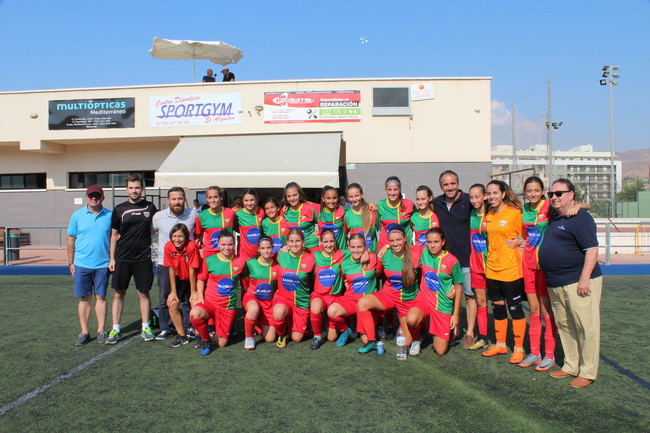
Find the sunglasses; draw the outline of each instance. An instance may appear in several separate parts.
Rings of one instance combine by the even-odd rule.
[[[91,193],[93,194],[89,194],[88,197],[95,200],[99,200],[101,199],[101,195],[97,193]]]
[[[555,196],[559,198],[564,194],[567,193],[571,192],[569,191],[556,191],[554,192],[548,192],[548,194],[549,198],[553,198]]]

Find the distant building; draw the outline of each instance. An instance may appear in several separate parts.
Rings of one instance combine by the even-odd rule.
[[[610,201],[610,181],[611,171],[610,152],[595,152],[591,144],[577,146],[567,151],[558,150],[553,153],[552,177],[556,179],[560,177],[565,177],[569,179],[588,196],[587,200],[597,200]],[[515,156],[515,161],[513,165],[513,150],[512,145],[497,145],[492,147],[493,176],[517,170],[533,169],[514,175],[511,180],[513,188],[517,191],[521,191],[524,178],[534,173],[542,178],[545,182],[549,183],[547,173],[547,144],[538,144],[526,149],[518,149]],[[620,160],[615,158],[615,173],[616,191],[622,190],[622,164]]]

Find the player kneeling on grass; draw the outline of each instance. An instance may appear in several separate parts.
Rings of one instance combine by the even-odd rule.
[[[234,234],[227,230],[222,230],[219,236],[218,243],[219,252],[210,256],[205,259],[198,278],[197,287],[197,301],[190,313],[190,318],[192,325],[200,335],[201,339],[200,355],[209,355],[212,350],[208,325],[209,318],[214,318],[218,347],[223,347],[227,344],[229,335],[235,318],[237,293],[240,279],[245,264],[243,260],[234,256],[235,244]]]
[[[175,348],[188,343],[188,338],[184,329],[180,306],[184,302],[188,302],[191,294],[196,294],[197,272],[200,265],[198,248],[194,242],[190,240],[189,230],[185,224],[179,223],[172,227],[170,234],[170,241],[164,247],[164,266],[169,267],[169,274],[171,291],[167,299],[170,317],[178,335],[170,347]]]
[[[245,332],[245,349],[250,350],[255,349],[254,331],[256,326],[261,330],[261,335],[267,343],[275,341],[276,332],[273,323],[273,297],[277,284],[277,266],[274,266],[273,257],[273,240],[267,236],[262,236],[258,242],[258,257],[247,260],[245,271],[249,278],[249,283],[242,301],[245,312],[244,324]]]
[[[418,327],[427,315],[430,320],[429,333],[433,335],[433,348],[440,357],[447,352],[450,336],[458,326],[464,277],[458,259],[446,250],[446,238],[443,231],[438,227],[429,229],[426,233],[426,248],[422,252],[419,263],[421,277],[420,288],[416,300],[419,305],[409,311],[407,318],[409,326]]]

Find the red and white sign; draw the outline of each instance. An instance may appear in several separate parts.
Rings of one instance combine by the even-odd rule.
[[[323,122],[327,123],[338,122],[359,122],[361,117],[360,104],[360,91],[354,90],[350,91],[315,91],[293,92],[266,92],[264,96],[264,123],[302,123]]]

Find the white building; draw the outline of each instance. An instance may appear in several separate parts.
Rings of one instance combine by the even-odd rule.
[[[594,152],[592,144],[585,144],[565,151],[557,150],[553,152],[552,178],[556,179],[560,177],[566,177],[589,196],[586,200],[597,200],[610,201],[610,183],[611,167],[610,152]],[[540,176],[548,185],[547,166],[547,144],[538,144],[526,149],[518,149],[515,156],[515,164],[513,164],[513,145],[497,145],[492,147],[493,176],[517,170],[532,169],[513,175],[512,186],[517,191],[521,191],[524,179],[533,174]],[[615,179],[617,192],[622,188],[622,164],[619,159],[615,159]]]

